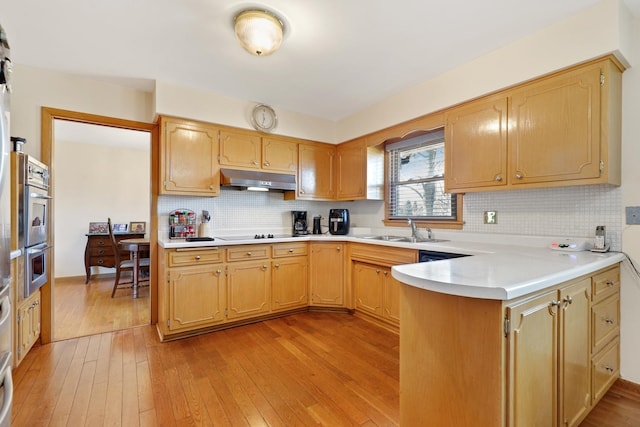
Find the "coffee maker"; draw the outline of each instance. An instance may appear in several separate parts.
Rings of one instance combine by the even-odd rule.
[[[344,235],[348,234],[350,222],[349,217],[349,213],[348,209],[330,209],[329,216],[329,230],[330,234],[335,235]]]
[[[292,220],[293,226],[292,235],[297,236],[308,235],[307,222],[307,211],[292,211]]]

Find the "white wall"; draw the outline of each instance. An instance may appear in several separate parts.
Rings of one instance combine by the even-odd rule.
[[[145,221],[149,226],[150,208],[150,143],[146,147],[132,148],[118,147],[56,140],[54,145],[56,175],[55,224],[54,228],[55,240],[55,277],[85,276],[84,251],[86,245],[89,222],[106,222],[109,216],[113,223],[127,223],[134,221]],[[115,271],[93,267],[93,274]]]
[[[444,73],[439,76],[382,101],[339,122],[337,130],[337,141],[343,141],[448,107],[574,64],[623,49],[630,44],[628,34],[624,33],[628,18],[628,12],[620,0],[603,0],[595,5],[560,22]]]
[[[102,82],[70,74],[50,71],[23,65],[15,64],[13,75],[13,92],[11,102],[11,135],[26,137],[25,152],[40,159],[41,107],[49,107],[149,123],[153,121],[152,94],[135,89]]]
[[[640,160],[640,121],[637,116],[640,111],[640,56],[640,17],[634,21],[633,30],[633,38],[636,42],[632,49],[634,67],[626,71],[623,76],[623,91],[622,160],[622,206],[640,206],[640,168],[638,164]],[[621,296],[621,344],[622,348],[621,361],[623,377],[640,384],[640,334],[638,330],[640,323],[640,282],[631,268],[625,268],[623,272]],[[622,250],[630,256],[636,265],[640,266],[640,225],[624,225],[622,232]],[[623,210],[620,215],[625,215]]]

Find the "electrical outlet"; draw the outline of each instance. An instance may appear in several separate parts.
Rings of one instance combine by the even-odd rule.
[[[640,224],[640,207],[638,206],[633,206],[631,207],[627,207],[625,208],[626,212],[626,225]]]
[[[484,214],[484,224],[497,224],[497,211],[485,211]]]

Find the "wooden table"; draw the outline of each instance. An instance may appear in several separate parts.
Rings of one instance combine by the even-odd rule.
[[[134,264],[133,273],[133,284],[132,282],[133,299],[138,297],[139,268],[139,252],[148,252],[150,249],[150,240],[147,238],[135,238],[133,239],[124,239],[119,241],[119,247],[123,249],[131,252]]]

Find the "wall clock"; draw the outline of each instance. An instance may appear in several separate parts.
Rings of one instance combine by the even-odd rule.
[[[263,104],[257,104],[253,109],[251,115],[251,122],[254,128],[259,131],[264,132],[270,132],[274,130],[277,125],[277,117],[275,112],[273,108],[267,105]]]

